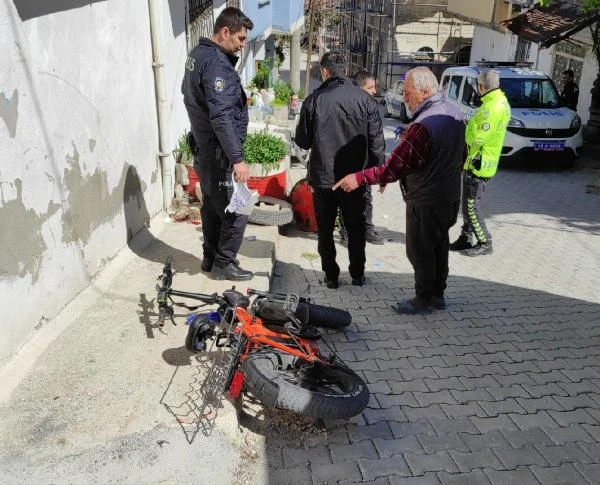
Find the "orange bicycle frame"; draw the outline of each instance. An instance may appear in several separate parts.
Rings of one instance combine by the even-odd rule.
[[[251,350],[262,345],[274,348],[283,352],[300,358],[308,362],[327,362],[320,356],[318,347],[313,341],[299,337],[290,336],[288,333],[273,331],[264,326],[262,320],[258,317],[251,316],[246,310],[240,307],[235,307],[235,316],[241,324],[237,327],[235,331],[246,336],[249,341],[240,360],[247,358]],[[277,341],[282,339],[290,340],[296,344],[296,348]]]

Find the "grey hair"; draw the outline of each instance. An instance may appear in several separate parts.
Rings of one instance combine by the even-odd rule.
[[[494,69],[483,69],[478,76],[478,82],[486,92],[487,91],[498,88],[499,86],[499,72]]]
[[[406,78],[410,73],[414,87],[419,91],[423,92],[427,90],[431,91],[433,95],[438,92],[439,86],[437,79],[433,72],[428,68],[424,66],[420,66],[415,68],[411,69],[406,73]]]

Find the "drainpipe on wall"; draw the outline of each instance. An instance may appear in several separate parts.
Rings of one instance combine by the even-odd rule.
[[[159,151],[158,155],[160,162],[162,178],[163,200],[163,206],[166,211],[169,208],[173,192],[173,177],[171,167],[171,154],[168,150],[167,108],[167,104],[162,55],[162,47],[160,35],[160,21],[158,0],[148,0],[148,5],[150,25],[150,30],[153,58],[152,64],[154,73],[156,106],[157,110],[159,145]]]

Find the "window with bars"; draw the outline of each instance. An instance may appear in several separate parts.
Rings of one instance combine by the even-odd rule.
[[[208,9],[212,10],[213,3],[212,0],[188,0],[187,2],[188,20],[191,24],[193,22],[204,14],[205,14]]]
[[[530,50],[531,46],[531,42],[518,38],[517,46],[514,57],[514,61],[517,62],[527,61],[529,58]]]
[[[201,37],[210,37],[214,26],[213,11],[213,4],[212,0],[187,0],[186,7],[186,32],[188,52],[192,50],[198,43]]]
[[[585,48],[567,41],[561,41],[555,45],[555,54],[552,72],[552,78],[554,81],[559,92],[563,89],[564,85],[561,74],[564,70],[571,69],[574,73],[574,83],[579,84],[581,73],[586,52]]]

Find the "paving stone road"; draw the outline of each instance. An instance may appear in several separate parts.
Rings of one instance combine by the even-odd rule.
[[[375,196],[375,223],[387,240],[384,246],[368,245],[367,262],[368,284],[361,288],[351,286],[348,272],[342,272],[340,289],[330,290],[323,285],[319,261],[310,258],[317,253],[315,237],[295,230],[277,241],[277,252],[286,263],[280,282],[275,271],[274,285],[291,286],[284,278],[294,272],[294,286],[307,290],[316,301],[352,310],[353,324],[344,332],[332,332],[326,337],[348,364],[363,375],[372,393],[368,408],[352,421],[326,423],[327,433],[296,443],[267,442],[269,484],[361,483],[423,485],[600,484],[600,196],[586,193],[585,185],[600,181],[600,170],[569,171],[505,169],[489,185],[483,205],[494,242],[494,255],[472,258],[452,253],[446,310],[425,316],[398,316],[390,308],[390,304],[413,295],[413,274],[404,252],[404,205],[397,185]],[[342,270],[349,264],[345,248],[337,245]],[[452,229],[451,236],[458,236],[459,224]]]

